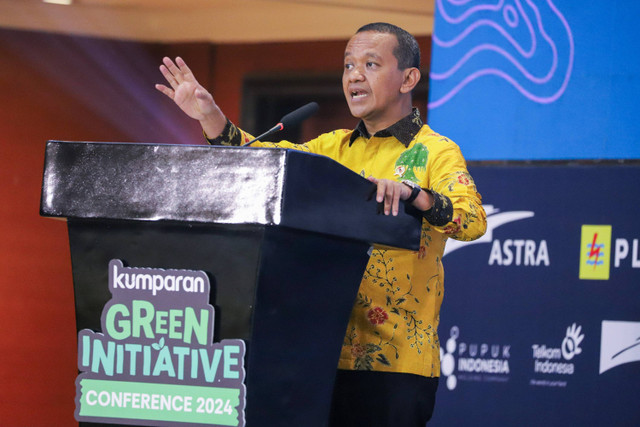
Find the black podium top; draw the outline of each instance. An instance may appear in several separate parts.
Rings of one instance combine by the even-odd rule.
[[[47,144],[40,213],[44,216],[89,219],[144,221],[170,221],[235,225],[242,224],[288,227],[390,246],[418,250],[421,218],[402,212],[396,217],[377,214],[375,199],[367,200],[373,186],[369,181],[329,158],[294,150],[265,148],[215,147],[207,146],[123,143],[102,143],[50,141]]]

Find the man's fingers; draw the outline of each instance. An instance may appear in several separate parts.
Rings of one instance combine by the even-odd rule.
[[[392,199],[392,195],[393,195],[391,186],[386,183],[385,182],[384,203],[384,211],[385,215],[389,215]]]
[[[386,179],[376,179],[372,177],[367,178],[372,182],[376,184],[371,191],[371,195],[376,194],[376,201],[378,202],[379,212],[380,214],[380,206],[385,215],[390,215],[397,216],[399,212],[400,201],[403,199],[404,184]]]
[[[184,80],[184,77],[182,72],[170,58],[166,57],[163,60],[164,65],[168,70],[172,76],[175,81],[179,84]],[[167,77],[164,72],[162,73]]]
[[[387,185],[385,181],[381,180],[380,179],[377,183],[377,191],[376,202],[381,203],[385,201],[385,196]]]
[[[173,100],[175,92],[171,89],[164,85],[158,84],[156,84],[155,87],[156,89],[164,94]]]
[[[399,207],[400,197],[402,192],[400,188],[396,186],[394,186],[395,191],[394,191],[393,195],[392,204],[392,215],[397,216],[399,211]]]
[[[383,209],[385,215],[389,215],[392,197],[392,188],[386,180],[379,180],[378,185],[378,195],[377,200],[379,203],[383,203]]]
[[[387,182],[386,185],[384,202],[385,210],[385,215],[389,215],[390,213],[396,216],[398,212],[399,192],[397,186],[391,182]]]
[[[177,89],[177,88],[179,84],[172,73],[170,71],[165,65],[160,65],[160,70],[162,74],[165,78],[167,82],[171,85],[174,90]]]
[[[401,184],[388,180],[377,180],[377,188],[376,201],[382,204],[384,214],[397,216],[399,211],[399,205],[402,195],[402,189]]]
[[[190,69],[187,65],[185,61],[180,57],[176,57],[176,63],[181,72],[184,79],[186,80],[195,81],[195,77]]]

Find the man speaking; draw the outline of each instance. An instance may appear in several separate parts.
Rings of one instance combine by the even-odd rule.
[[[420,251],[399,250],[373,247],[346,330],[338,366],[330,422],[332,426],[424,426],[431,417],[440,373],[438,326],[440,308],[444,294],[442,257],[447,238],[468,241],[481,237],[486,230],[486,216],[481,204],[481,199],[458,146],[423,123],[419,112],[412,108],[412,92],[419,80],[420,51],[416,39],[402,28],[386,23],[373,23],[361,27],[347,44],[344,55],[343,89],[351,114],[361,120],[355,130],[334,130],[301,145],[283,141],[276,143],[256,141],[251,146],[290,148],[327,156],[377,184],[377,201],[383,204],[384,215],[398,215],[400,202],[411,205],[423,214]],[[170,86],[156,85],[157,89],[169,97],[187,114],[200,122],[207,139],[211,144],[242,145],[254,138],[229,122],[212,97],[198,82],[183,60],[164,58],[160,70]]]

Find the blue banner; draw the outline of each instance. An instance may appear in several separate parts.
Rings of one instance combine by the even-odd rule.
[[[531,165],[527,166],[479,166],[469,168],[482,194],[488,217],[488,231],[479,241],[464,243],[449,240],[443,261],[446,273],[446,289],[439,331],[441,346],[442,373],[433,426],[598,425],[632,426],[640,424],[640,232],[637,204],[640,167],[620,165],[602,166],[555,166]]]
[[[640,130],[640,59],[639,52],[640,27],[637,23],[640,12],[640,2],[595,0],[589,3],[564,0],[480,0],[476,1],[436,0],[430,80],[429,124],[437,131],[457,142],[468,160],[480,160],[640,158],[640,145],[637,141]]]

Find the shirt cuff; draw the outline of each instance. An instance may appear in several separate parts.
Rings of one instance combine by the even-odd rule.
[[[203,134],[210,145],[241,146],[242,138],[242,134],[238,128],[228,119],[227,120],[225,126],[222,131],[218,136],[214,138],[210,138],[203,132]]]
[[[434,201],[433,206],[428,211],[423,211],[422,215],[431,225],[438,226],[443,226],[452,221],[453,215],[453,206],[450,199],[445,195],[429,190],[425,190],[432,194]]]

